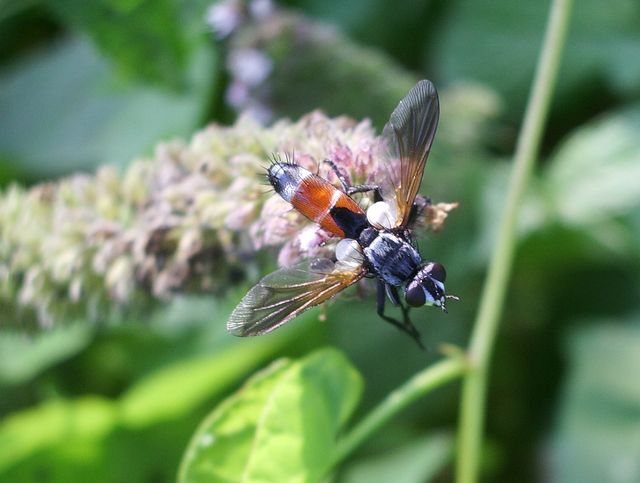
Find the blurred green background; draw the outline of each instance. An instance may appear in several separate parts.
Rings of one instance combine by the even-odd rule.
[[[328,308],[328,324],[317,324],[317,313],[310,313],[270,337],[239,341],[225,332],[225,319],[251,282],[233,288],[224,299],[183,295],[144,316],[134,314],[99,325],[74,320],[37,335],[0,330],[0,481],[172,481],[190,436],[203,416],[257,368],[282,355],[297,356],[327,344],[341,348],[364,376],[365,392],[357,417],[438,355],[442,343],[466,345],[507,185],[510,163],[546,21],[548,2],[519,0],[387,1],[292,0],[278,5],[267,1],[210,3],[205,1],[145,0],[0,2],[0,186],[36,183],[108,163],[123,167],[135,157],[149,154],[160,140],[188,136],[209,122],[231,123],[239,110],[248,109],[265,122],[321,108],[332,115],[369,116],[380,129],[392,108],[417,78],[431,78],[443,96],[440,136],[450,142],[433,150],[422,190],[437,200],[460,200],[443,233],[427,236],[428,256],[447,265],[449,289],[462,298],[447,315],[427,309],[416,314],[428,350],[424,352],[376,318],[373,300],[339,302]],[[630,0],[576,0],[560,76],[535,176],[522,212],[517,256],[493,364],[482,475],[486,481],[640,482],[640,47],[640,3]],[[337,482],[450,481],[459,387],[455,383],[428,396],[396,419],[331,477]],[[453,113],[463,115],[478,114],[477,131],[462,132]],[[232,58],[245,48],[261,55],[234,64]],[[456,108],[448,107],[445,99],[458,99]],[[451,95],[462,85],[466,96]]]

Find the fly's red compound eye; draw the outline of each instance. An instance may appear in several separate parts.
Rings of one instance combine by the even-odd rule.
[[[412,307],[420,307],[424,305],[426,301],[426,295],[424,290],[422,286],[418,283],[411,283],[407,288],[405,294],[405,299],[408,305]]]

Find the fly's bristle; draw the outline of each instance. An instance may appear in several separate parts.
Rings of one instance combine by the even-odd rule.
[[[268,169],[275,165],[283,164],[298,165],[296,160],[295,151],[292,150],[291,152],[283,152],[285,153],[274,152],[267,155],[267,159],[270,165],[264,169]]]
[[[279,153],[274,152],[267,155],[267,160],[269,163],[269,167],[275,165],[279,164],[282,162],[281,157]]]
[[[271,183],[269,177],[269,172],[272,166],[274,166],[274,163],[270,163],[269,165],[261,164],[261,171],[259,171],[255,173],[257,177],[259,180],[259,184],[267,186],[271,186]]]
[[[288,164],[298,165],[295,154],[295,149],[290,152],[291,153],[287,152],[284,153],[285,157],[285,162]]]

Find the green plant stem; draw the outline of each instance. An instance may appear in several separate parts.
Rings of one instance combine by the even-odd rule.
[[[417,399],[434,389],[462,375],[467,367],[466,360],[462,357],[452,357],[433,364],[415,375],[403,385],[392,392],[372,411],[357,425],[338,442],[334,463],[338,463],[350,454],[364,441],[379,429],[395,415]]]
[[[458,483],[477,482],[486,402],[487,383],[492,351],[504,302],[515,249],[517,215],[536,157],[556,78],[566,35],[571,8],[571,0],[555,0],[552,4],[541,55],[537,67],[532,90],[527,107],[514,158],[514,164],[505,206],[481,299],[480,306],[471,339],[469,353],[470,370],[465,374],[460,409],[457,470],[456,475]]]

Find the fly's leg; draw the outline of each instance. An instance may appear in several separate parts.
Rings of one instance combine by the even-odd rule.
[[[324,163],[328,164],[331,169],[334,173],[340,182],[342,186],[344,191],[348,193],[352,186],[350,181],[344,172],[339,169],[333,160],[325,159]]]
[[[406,333],[416,341],[420,348],[424,349],[424,346],[421,341],[419,332],[411,322],[409,318],[409,308],[404,306],[400,301],[395,288],[379,280],[377,287],[377,313],[382,319],[398,328],[400,330]],[[393,303],[401,308],[403,316],[403,322],[384,314],[386,295],[388,295]]]
[[[425,347],[422,342],[420,333],[413,324],[410,319],[409,314],[410,307],[404,305],[404,304],[400,303],[399,305],[401,309],[403,317],[403,321],[404,325],[407,329],[407,333],[413,338],[421,349],[425,351]]]
[[[374,191],[374,202],[382,201],[382,198],[379,186],[374,184],[352,185],[350,181],[347,177],[344,172],[341,171],[333,161],[329,159],[325,159],[324,162],[329,165],[332,170],[340,182],[345,192],[349,195]]]
[[[358,193],[363,193],[373,191],[374,193],[374,202],[378,202],[383,200],[380,190],[379,186],[371,184],[370,185],[364,184],[362,185],[352,186],[348,189],[347,193],[350,195]]]

